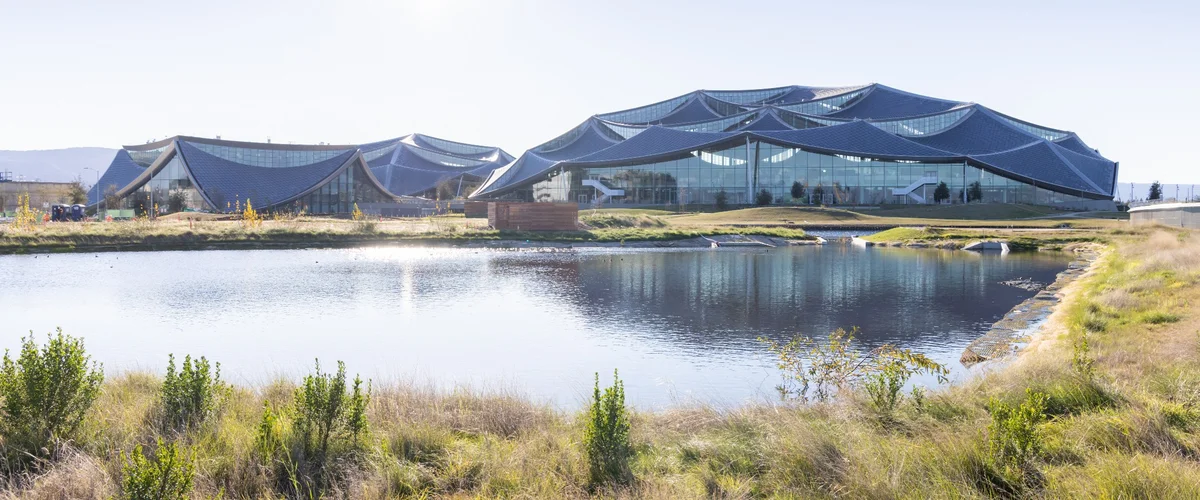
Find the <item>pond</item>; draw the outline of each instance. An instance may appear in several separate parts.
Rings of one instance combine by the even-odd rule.
[[[783,340],[798,332],[819,338],[836,328],[859,327],[863,349],[891,343],[925,353],[963,373],[958,358],[963,348],[1032,292],[1000,283],[1022,277],[1046,284],[1068,265],[1067,256],[1056,254],[991,254],[923,249],[890,249],[829,245],[770,249],[634,250],[605,248],[552,252],[441,248],[392,248],[160,252],[0,256],[0,348],[14,348],[31,329],[42,338],[56,327],[85,338],[88,350],[110,374],[125,370],[163,370],[168,353],[202,355],[221,363],[225,378],[237,384],[262,384],[280,377],[299,378],[319,356],[325,368],[343,359],[350,370],[381,383],[404,381],[450,389],[508,390],[566,408],[579,407],[589,395],[594,372],[605,382],[619,368],[630,403],[647,409],[692,402],[726,406],[775,398],[780,376],[758,336]]]

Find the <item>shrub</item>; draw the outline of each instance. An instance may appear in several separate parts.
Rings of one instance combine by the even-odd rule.
[[[46,456],[52,444],[73,439],[86,414],[98,395],[103,376],[100,365],[90,362],[82,340],[63,334],[59,328],[56,335],[49,336],[46,345],[39,349],[32,335],[23,339],[20,357],[14,361],[6,350],[0,370],[0,436],[4,436],[4,447],[22,460],[28,457]]]
[[[1047,402],[1047,395],[1026,388],[1026,398],[1020,405],[1015,407],[995,398],[991,399],[986,408],[993,419],[988,428],[988,446],[991,457],[995,465],[1009,474],[1023,473],[1027,469],[1030,461],[1041,451],[1043,440],[1038,426],[1044,421]]]
[[[909,377],[900,366],[890,364],[877,372],[867,376],[864,386],[869,398],[870,405],[879,413],[886,418],[890,418],[901,398],[900,392]]]
[[[874,402],[876,393],[880,395],[879,403],[893,402],[886,407],[893,409],[900,398],[899,391],[907,380],[914,374],[923,372],[935,375],[943,382],[949,370],[921,354],[887,344],[866,353],[856,350],[854,342],[858,329],[854,328],[848,331],[839,328],[830,334],[826,342],[820,343],[806,336],[797,335],[784,344],[765,338],[759,338],[777,358],[777,366],[783,373],[786,382],[777,388],[782,396],[807,399],[809,390],[814,388],[816,399],[824,401],[840,390],[853,389],[864,379],[869,381],[867,390]]]
[[[715,194],[715,205],[718,210],[724,210],[728,209],[728,195],[724,189]]]
[[[149,500],[188,499],[192,488],[195,474],[194,455],[181,453],[175,443],[165,444],[160,437],[157,442],[157,449],[153,458],[146,458],[141,445],[136,446],[131,456],[123,458],[122,475],[122,496],[130,500]]]
[[[295,427],[303,438],[305,451],[308,456],[316,455],[322,458],[327,454],[330,438],[342,435],[351,438],[353,443],[357,443],[359,438],[367,429],[365,410],[370,398],[370,388],[363,390],[361,377],[355,377],[351,391],[347,392],[345,364],[339,360],[336,374],[321,373],[318,360],[314,373],[305,376],[302,386],[296,390],[294,399]]]
[[[216,363],[214,371],[205,357],[201,357],[194,362],[190,355],[186,356],[180,371],[176,371],[175,359],[172,353],[169,358],[166,377],[161,389],[162,423],[164,429],[183,430],[194,428],[218,412],[220,405],[227,399],[231,388],[220,380],[220,364]]]
[[[773,197],[769,190],[763,189],[756,194],[755,199],[755,204],[761,206],[769,205],[773,202]]]
[[[629,466],[632,449],[629,436],[630,426],[628,411],[625,406],[625,398],[623,384],[614,369],[614,384],[601,392],[597,373],[594,387],[593,404],[589,407],[583,442],[589,467],[589,481],[594,486],[610,482],[621,484],[628,483],[632,476]]]
[[[1090,348],[1088,338],[1088,331],[1082,328],[1075,337],[1073,341],[1073,348],[1072,367],[1076,374],[1086,379],[1091,379],[1094,372],[1094,363],[1095,359],[1090,355]]]
[[[261,227],[263,222],[263,216],[260,214],[253,208],[251,200],[247,198],[245,207],[242,213],[242,220],[244,227],[248,229]]]
[[[269,462],[284,445],[283,428],[279,415],[272,411],[269,403],[264,403],[263,413],[257,428],[254,444],[254,450],[258,456],[264,463]]]

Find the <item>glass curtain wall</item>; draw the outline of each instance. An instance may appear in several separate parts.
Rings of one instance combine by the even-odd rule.
[[[394,201],[391,197],[377,189],[366,177],[359,164],[356,163],[311,193],[302,197],[291,204],[293,209],[297,211],[303,210],[309,213],[319,214],[348,213],[352,212],[354,203],[378,203]]]
[[[829,205],[861,205],[933,203],[937,184],[944,181],[950,189],[950,203],[963,203],[964,190],[979,181],[980,202],[1048,204],[1082,199],[1003,177],[963,163],[929,163],[905,161],[885,161],[851,156],[822,154],[763,142],[754,142],[749,145],[714,151],[694,151],[680,158],[642,165],[613,167],[566,167],[551,173],[547,179],[503,196],[515,200],[593,203],[604,193],[586,180],[597,181],[611,190],[623,190],[622,194],[613,196],[604,203],[649,205],[714,204],[718,192],[725,191],[728,204],[752,204],[754,193],[765,189],[772,195],[774,203],[821,203]],[[803,186],[804,195],[793,201],[790,190],[796,181]]]
[[[138,214],[154,213],[163,214],[184,211],[198,211],[210,209],[186,172],[180,156],[175,154],[165,166],[143,185],[124,199],[124,208],[134,210]]]

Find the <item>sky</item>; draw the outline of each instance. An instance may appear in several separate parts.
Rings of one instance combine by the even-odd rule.
[[[639,106],[699,89],[745,89],[788,85],[843,86],[876,82],[919,94],[978,103],[1037,124],[1074,131],[1106,157],[1120,162],[1120,181],[1200,182],[1189,146],[1197,141],[1195,116],[1200,116],[1200,2],[1019,1],[989,2],[670,1],[339,0],[335,2],[208,0],[204,2],[0,0],[0,149],[25,150],[88,146],[117,147],[180,134],[260,142],[356,144],[418,132],[464,142],[500,146],[514,155],[560,134],[594,114]]]

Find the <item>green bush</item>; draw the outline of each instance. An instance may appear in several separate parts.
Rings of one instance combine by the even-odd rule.
[[[769,205],[773,202],[774,198],[770,191],[766,189],[762,189],[757,193],[755,197],[755,201],[756,205],[760,206],[764,206]]]
[[[351,391],[347,392],[345,364],[339,360],[336,374],[322,373],[318,360],[314,373],[305,376],[302,386],[296,390],[294,401],[294,425],[302,438],[306,455],[324,457],[328,450],[331,438],[341,436],[350,438],[356,445],[360,436],[367,430],[366,409],[370,396],[370,388],[363,389],[361,377],[355,377]]]
[[[715,206],[717,210],[725,210],[729,208],[728,201],[728,195],[724,189],[715,194]]]
[[[597,373],[595,379],[593,403],[588,411],[588,420],[585,428],[583,441],[589,468],[589,481],[594,486],[607,483],[626,484],[633,477],[628,464],[633,452],[630,442],[630,422],[628,412],[625,406],[625,398],[623,384],[614,369],[614,384],[601,392]]]
[[[194,362],[188,354],[180,370],[176,370],[175,358],[172,353],[169,357],[166,377],[161,390],[162,424],[165,429],[184,430],[197,427],[210,417],[217,413],[222,403],[228,398],[231,388],[220,380],[220,364],[216,362],[214,371],[206,358],[202,356]]]
[[[63,334],[59,328],[56,335],[49,336],[45,346],[39,349],[32,335],[23,339],[20,357],[14,361],[6,350],[0,368],[0,434],[3,438],[6,454],[20,462],[32,457],[49,457],[53,444],[74,439],[86,414],[98,395],[104,377],[100,365],[90,362],[82,340]]]
[[[1031,461],[1042,449],[1043,441],[1039,426],[1044,421],[1047,404],[1047,395],[1027,388],[1026,399],[1018,406],[1013,406],[993,397],[988,404],[987,409],[992,418],[988,428],[988,447],[994,465],[1010,474],[1021,475],[1028,467]]]
[[[864,387],[869,397],[869,401],[873,409],[885,418],[891,418],[901,398],[900,392],[910,375],[898,365],[890,364],[880,370],[867,376]]]
[[[121,488],[123,497],[130,500],[152,500],[187,499],[193,486],[195,472],[194,455],[181,453],[175,443],[165,444],[160,437],[157,442],[157,449],[153,458],[146,458],[141,445],[136,446],[131,456],[123,459],[122,473],[123,477]]]

